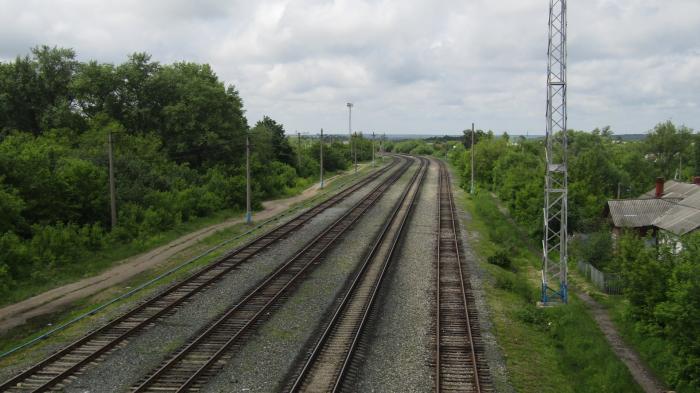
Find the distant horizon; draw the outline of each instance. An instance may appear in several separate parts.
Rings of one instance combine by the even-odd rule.
[[[367,2],[309,0],[238,2],[169,2],[158,0],[143,2],[70,1],[58,0],[50,2],[5,2],[0,19],[7,33],[0,36],[0,58],[8,61],[29,54],[32,47],[44,45],[75,49],[77,60],[121,65],[134,52],[146,52],[158,63],[192,62],[209,65],[224,85],[236,87],[251,125],[267,115],[290,130],[348,129],[348,102],[353,103],[352,122],[354,130],[398,130],[401,134],[429,135],[458,133],[473,121],[497,133],[528,134],[511,129],[545,130],[548,8],[542,0],[510,0],[498,2],[431,1],[427,0]],[[666,120],[700,129],[700,51],[696,48],[700,31],[700,2],[696,0],[607,1],[572,2],[568,5],[567,78],[568,126],[585,131],[610,124],[616,135],[644,133]]]

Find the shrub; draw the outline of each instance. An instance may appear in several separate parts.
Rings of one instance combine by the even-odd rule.
[[[487,258],[488,263],[498,266],[505,269],[509,269],[512,265],[512,262],[510,258],[509,253],[502,249],[500,249],[492,255]]]

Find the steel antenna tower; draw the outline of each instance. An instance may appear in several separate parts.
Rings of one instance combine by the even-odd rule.
[[[548,52],[546,130],[546,170],[544,196],[544,225],[543,246],[542,303],[557,302],[568,303],[567,267],[567,219],[568,215],[567,196],[568,192],[567,163],[567,91],[566,70],[567,54],[566,31],[567,27],[566,0],[550,0]]]

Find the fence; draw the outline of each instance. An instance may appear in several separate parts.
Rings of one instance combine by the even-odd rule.
[[[617,295],[622,294],[623,288],[621,277],[617,274],[605,273],[599,270],[589,263],[582,261],[578,261],[577,264],[578,271],[582,274],[598,288],[608,294],[613,294]]]

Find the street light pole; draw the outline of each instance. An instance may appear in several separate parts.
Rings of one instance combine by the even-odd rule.
[[[320,133],[320,188],[322,189],[324,186],[324,173],[323,154],[323,148],[324,144],[323,133],[323,128],[321,128]]]
[[[252,223],[251,196],[250,171],[250,149],[249,136],[246,132],[246,213],[245,220],[247,224]]]

